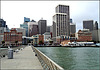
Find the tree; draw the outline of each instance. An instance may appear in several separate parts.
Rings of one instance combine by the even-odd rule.
[[[15,42],[17,46],[18,41],[15,41]]]
[[[2,41],[2,44],[6,43],[4,42],[6,41]]]
[[[54,43],[52,42],[54,41],[49,41],[50,44]]]
[[[41,41],[39,41],[39,44],[43,44],[43,42]]]

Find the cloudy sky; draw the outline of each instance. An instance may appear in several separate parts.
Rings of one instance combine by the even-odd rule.
[[[15,28],[13,27],[17,28],[20,27],[20,23],[21,25],[24,21],[24,17],[27,17],[36,21],[40,20],[42,18],[46,20],[47,20],[47,25],[52,25],[52,17],[55,13],[55,7],[60,4],[67,5],[71,6],[70,7],[70,18],[72,18],[74,23],[76,23],[76,28],[77,30],[82,29],[83,29],[83,20],[94,20],[94,23],[96,20],[99,24],[99,17],[100,19],[99,12],[99,2],[97,1],[1,1],[1,18],[3,18],[6,22],[9,28]],[[100,29],[100,24],[99,27]]]

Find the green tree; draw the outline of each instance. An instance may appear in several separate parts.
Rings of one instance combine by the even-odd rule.
[[[39,44],[43,44],[43,42],[41,41],[39,41]]]

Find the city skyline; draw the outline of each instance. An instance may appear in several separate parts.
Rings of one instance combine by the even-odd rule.
[[[9,28],[13,28],[13,27],[17,28],[20,27],[20,24],[24,23],[24,17],[27,17],[31,19],[32,21],[32,19],[38,22],[43,16],[44,21],[45,20],[47,20],[47,25],[51,25],[53,24],[52,20],[53,21],[52,17],[55,13],[55,7],[60,4],[65,5],[69,5],[70,9],[70,18],[72,18],[73,22],[76,23],[76,31],[80,30],[78,29],[83,29],[83,21],[86,20],[94,20],[94,22],[97,21],[99,23],[99,5],[99,1],[1,1],[1,18],[2,18],[6,21],[6,25],[7,24]],[[9,10],[7,9],[5,8],[9,8]],[[99,25],[99,29],[100,27],[100,23]]]

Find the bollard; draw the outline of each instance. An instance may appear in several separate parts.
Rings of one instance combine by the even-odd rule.
[[[13,59],[13,49],[9,48],[11,49],[8,49],[8,59]]]

